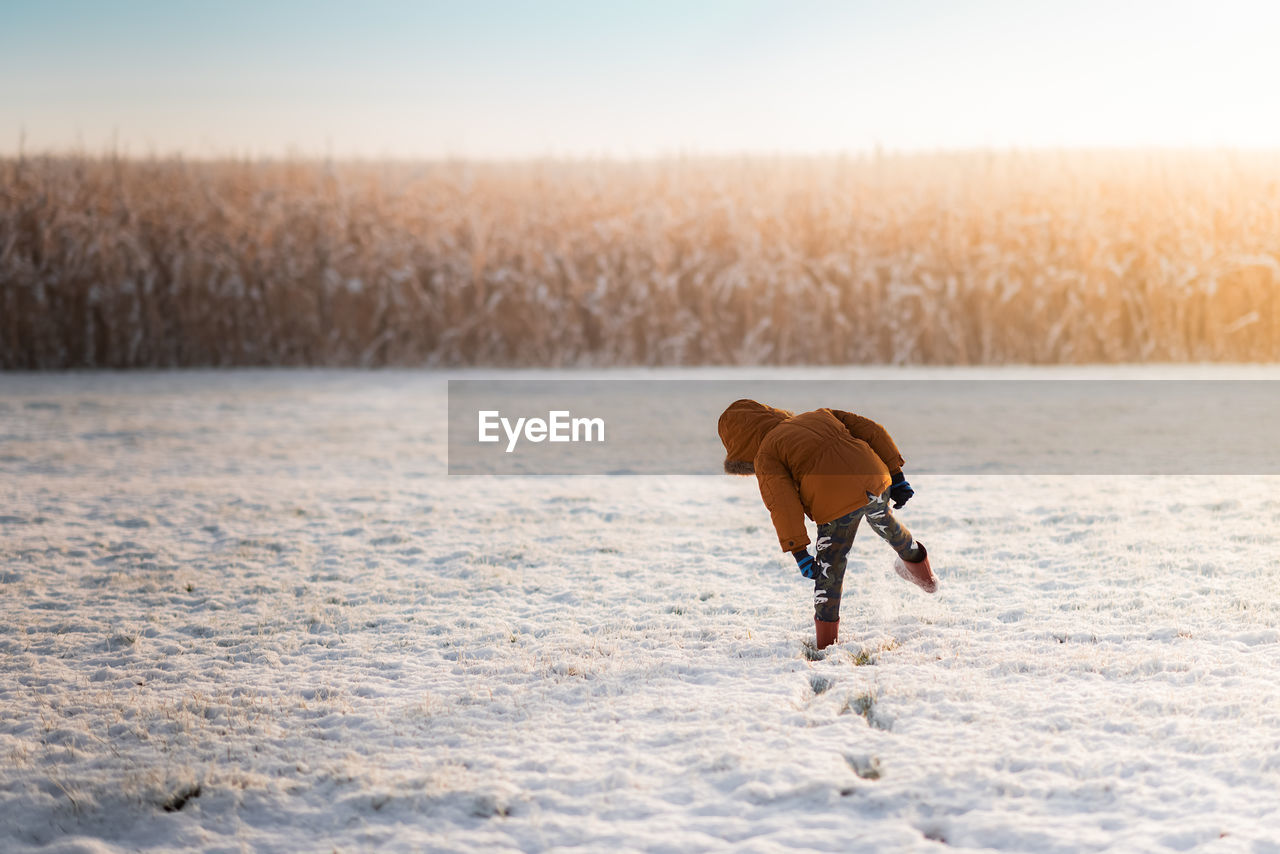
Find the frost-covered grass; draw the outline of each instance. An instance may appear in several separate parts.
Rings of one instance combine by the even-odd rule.
[[[651,162],[415,163],[206,162],[78,158],[0,157],[0,368],[44,369],[254,365],[467,366],[1115,363],[1280,361],[1280,154],[1273,152],[985,152],[794,158],[681,158]]]
[[[1280,547],[1280,478],[1006,478],[913,476],[919,494],[900,515],[930,547],[942,585],[933,598],[895,577],[884,545],[864,531],[853,549],[840,646],[815,653],[807,586],[779,552],[751,480],[723,478],[444,478],[442,378],[412,373],[207,373],[0,377],[0,851],[329,850],[897,851],[901,849],[1280,851]]]

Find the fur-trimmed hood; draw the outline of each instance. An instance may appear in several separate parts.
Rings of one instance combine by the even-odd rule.
[[[776,426],[792,416],[791,412],[779,409],[748,399],[740,399],[731,404],[720,416],[718,424],[719,435],[726,452],[724,471],[729,474],[746,475],[755,474],[754,461],[764,437]]]

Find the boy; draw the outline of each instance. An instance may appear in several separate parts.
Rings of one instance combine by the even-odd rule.
[[[796,415],[746,398],[732,403],[719,418],[718,431],[726,452],[724,468],[728,474],[755,474],[782,548],[792,554],[804,576],[814,580],[816,647],[822,649],[837,641],[840,599],[847,555],[862,517],[896,551],[895,571],[931,594],[938,586],[925,549],[890,513],[889,502],[900,509],[914,493],[902,472],[903,459],[891,437],[878,423],[854,414],[826,408]],[[818,523],[817,555],[809,555],[805,516]]]

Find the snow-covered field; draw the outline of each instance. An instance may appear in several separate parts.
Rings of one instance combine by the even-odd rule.
[[[0,851],[256,850],[605,851],[1280,851],[1280,478],[912,476],[918,495],[900,515],[930,548],[942,587],[932,598],[894,576],[887,548],[864,530],[851,557],[840,646],[813,654],[809,588],[775,542],[753,480],[720,477],[446,478],[443,374],[273,371],[0,376]]]

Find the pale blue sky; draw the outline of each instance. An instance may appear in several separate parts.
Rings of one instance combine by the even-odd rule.
[[[552,155],[644,156],[670,153],[790,152],[1028,146],[1279,146],[1280,4],[1261,2],[1102,2],[743,0],[593,2],[470,0],[454,2],[278,0],[204,2],[144,0],[0,0],[0,151],[13,152],[24,132],[27,150],[74,147],[100,152],[115,142],[129,153],[363,155],[517,157]]]

